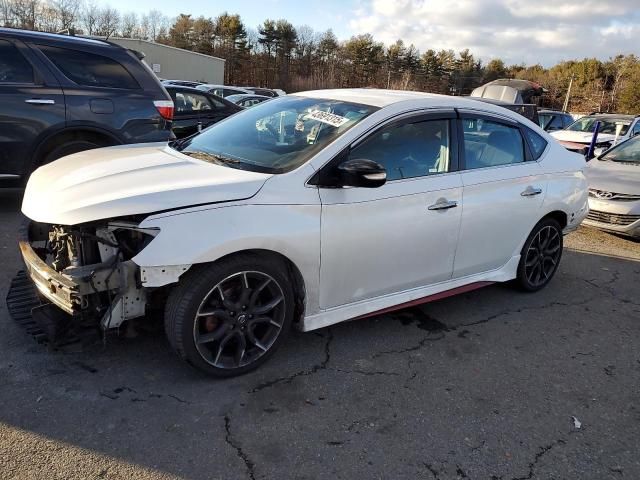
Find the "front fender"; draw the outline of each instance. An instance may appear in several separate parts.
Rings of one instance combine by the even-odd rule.
[[[296,265],[303,277],[307,294],[307,308],[313,311],[317,308],[320,258],[320,205],[244,205],[223,206],[157,217],[151,217],[141,222],[140,227],[156,227],[161,231],[147,247],[132,259],[142,269],[152,269],[169,266],[176,267],[213,262],[227,255],[248,250],[261,249],[279,253]]]

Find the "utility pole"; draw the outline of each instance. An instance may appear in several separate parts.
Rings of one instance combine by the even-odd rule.
[[[574,75],[572,75],[570,79],[569,87],[568,88],[563,107],[563,111],[566,112],[568,108],[572,85],[574,79]]]
[[[390,87],[391,71],[389,67],[388,71],[387,88],[388,90]]]

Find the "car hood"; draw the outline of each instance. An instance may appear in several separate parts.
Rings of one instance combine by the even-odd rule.
[[[590,188],[604,191],[634,195],[640,195],[640,165],[610,161],[602,161],[595,159],[589,162],[585,172]]]
[[[39,222],[70,225],[103,219],[138,214],[143,214],[202,204],[246,199],[255,195],[271,175],[253,172],[212,164],[184,155],[162,143],[112,147],[87,151],[71,155],[39,168],[30,177],[25,192],[21,211],[31,219]]]
[[[556,140],[577,143],[590,144],[593,136],[593,132],[585,132],[565,130],[558,130],[550,133]],[[615,140],[615,135],[598,133],[597,143],[613,141]]]

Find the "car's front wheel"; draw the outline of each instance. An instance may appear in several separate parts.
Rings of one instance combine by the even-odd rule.
[[[563,249],[563,237],[561,225],[554,218],[547,218],[540,221],[534,228],[523,246],[517,274],[516,282],[523,290],[531,292],[538,291],[547,285],[554,275],[559,265]]]
[[[168,300],[165,313],[165,329],[170,344],[184,360],[207,373],[218,376],[232,376],[247,372],[257,367],[269,358],[280,345],[289,329],[294,315],[294,294],[284,265],[278,259],[251,254],[241,254],[205,267],[197,267],[182,278],[179,285],[173,290]]]

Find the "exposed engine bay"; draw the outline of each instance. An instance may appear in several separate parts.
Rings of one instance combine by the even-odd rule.
[[[29,223],[20,245],[27,269],[40,294],[70,315],[96,318],[104,330],[119,327],[124,321],[145,315],[149,290],[142,285],[139,268],[131,259],[152,241],[158,230],[138,228],[139,221],[124,219],[90,224],[68,226],[34,223]]]

